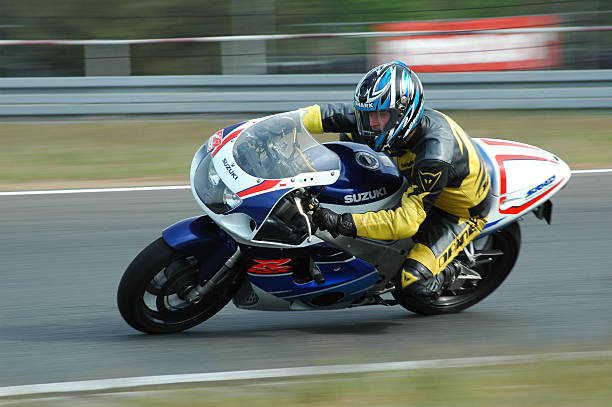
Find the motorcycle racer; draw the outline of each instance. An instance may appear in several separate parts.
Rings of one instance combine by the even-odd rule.
[[[310,106],[305,109],[304,124],[312,134],[321,134],[327,132],[345,133],[343,139],[366,144],[375,150],[384,152],[393,158],[403,176],[407,178],[409,186],[394,209],[356,214],[338,214],[326,208],[317,208],[313,214],[313,221],[320,229],[349,236],[386,240],[412,238],[415,243],[396,278],[396,288],[402,295],[427,304],[437,300],[444,287],[451,283],[458,271],[452,261],[460,251],[483,230],[490,207],[490,180],[486,164],[466,132],[449,117],[442,113],[424,106],[422,85],[416,74],[403,63],[397,61],[375,67],[362,78],[356,88],[353,104],[343,103]]]

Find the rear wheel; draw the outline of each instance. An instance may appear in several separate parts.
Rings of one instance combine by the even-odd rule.
[[[199,283],[200,267],[198,260],[194,257],[168,246],[163,238],[159,238],[144,249],[132,262],[126,270],[119,285],[117,298],[119,310],[125,321],[135,329],[150,334],[178,332],[196,326],[214,315],[228,303],[238,289],[243,274],[236,269],[230,269],[222,280],[217,283],[217,288],[196,303],[187,299],[187,294]]]
[[[426,304],[416,301],[412,298],[402,296],[400,291],[392,293],[400,305],[413,312],[424,315],[431,315],[453,313],[461,311],[481,301],[494,291],[505,279],[511,271],[518,257],[521,238],[518,222],[514,222],[504,228],[474,242],[475,265],[467,265],[471,263],[464,253],[457,256],[456,260],[477,273],[473,276],[459,275],[457,280],[443,291],[440,297],[434,303]],[[475,276],[481,279],[472,278]]]

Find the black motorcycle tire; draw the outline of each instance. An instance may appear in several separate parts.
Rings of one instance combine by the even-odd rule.
[[[490,263],[475,269],[483,276],[483,280],[473,289],[463,294],[456,295],[443,292],[435,302],[428,304],[416,301],[412,298],[403,297],[400,292],[393,292],[393,295],[400,305],[412,312],[423,315],[433,315],[457,313],[481,301],[493,292],[508,276],[517,260],[520,249],[521,235],[518,222],[515,222],[490,235],[491,243],[486,250],[501,250],[504,254],[497,257]]]
[[[149,334],[175,333],[191,328],[205,321],[221,310],[231,299],[238,289],[244,273],[240,273],[237,269],[230,270],[227,277],[222,280],[216,290],[196,304],[191,303],[182,297],[190,287],[199,282],[199,268],[194,257],[171,247],[160,237],[140,252],[127,268],[119,284],[117,295],[118,308],[125,321],[136,330]],[[170,299],[177,304],[169,306]]]

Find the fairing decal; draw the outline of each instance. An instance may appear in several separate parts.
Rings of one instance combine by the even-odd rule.
[[[514,147],[518,147],[536,150],[538,151],[542,150],[537,147],[526,144],[510,141],[501,140],[489,139],[485,139],[483,138],[479,140],[482,140],[485,144],[489,145],[506,146]]]
[[[249,272],[248,276],[252,284],[269,293],[273,293],[278,297],[288,301],[307,296],[314,296],[329,291],[343,291],[347,296],[351,293],[361,291],[374,285],[378,279],[378,273],[373,266],[357,258],[337,263],[314,263],[325,278],[325,282],[321,285],[311,281],[301,284],[294,282],[292,273],[264,274]]]
[[[558,164],[558,162],[541,157],[521,155],[498,155],[495,157],[499,166],[501,183],[500,188],[499,211],[500,214],[509,214],[513,215],[518,214],[539,201],[562,184],[565,179],[564,177],[552,187],[545,192],[537,196],[533,199],[519,206],[512,206],[502,210],[502,205],[506,198],[507,189],[506,186],[506,170],[504,164],[505,161],[514,160],[522,160],[545,161]]]
[[[505,217],[492,222],[487,223],[483,229],[484,230],[494,226],[499,223],[505,220]]]
[[[288,264],[291,260],[291,258],[284,258],[282,259],[253,259],[254,264],[247,270],[249,273],[256,274],[263,274],[267,275],[272,274],[286,274],[290,272],[291,268]]]
[[[221,144],[216,147],[211,154],[212,154],[213,157],[231,140],[235,138],[241,133],[244,128],[242,125],[223,137]]]
[[[528,144],[505,140],[474,138],[475,143],[488,166],[492,182],[491,189],[495,202],[488,216],[489,223],[485,226],[481,235],[486,235],[512,222],[527,212],[535,209],[566,185],[571,176],[571,171],[565,162],[550,152]]]
[[[261,193],[271,189],[275,187],[279,184],[281,180],[266,180],[252,187],[246,189],[235,194],[242,198],[259,193]]]
[[[503,214],[518,214],[532,206],[553,191],[565,181],[565,178],[563,178],[551,188],[542,194],[538,196],[532,200],[528,202],[523,205],[516,207],[512,207],[505,209],[501,209],[501,205],[504,199],[505,198],[500,198],[500,207],[499,211]]]

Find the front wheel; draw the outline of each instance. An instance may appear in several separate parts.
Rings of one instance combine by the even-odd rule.
[[[411,298],[407,298],[396,292],[392,293],[400,305],[413,312],[424,315],[432,315],[454,313],[459,312],[481,301],[495,290],[505,279],[511,271],[518,257],[521,239],[520,228],[517,221],[473,243],[476,247],[475,254],[487,258],[486,253],[493,254],[484,262],[471,268],[482,278],[478,280],[467,280],[462,285],[445,289],[436,301],[430,304],[418,302]],[[465,261],[460,254],[456,260]]]
[[[132,262],[125,271],[118,288],[117,300],[120,313],[126,322],[134,328],[145,333],[153,334],[178,332],[196,326],[214,315],[228,303],[238,289],[243,275],[236,269],[231,269],[222,280],[218,282],[215,290],[196,303],[186,300],[186,294],[199,283],[200,267],[198,260],[194,257],[171,247],[160,237],[144,249]]]

